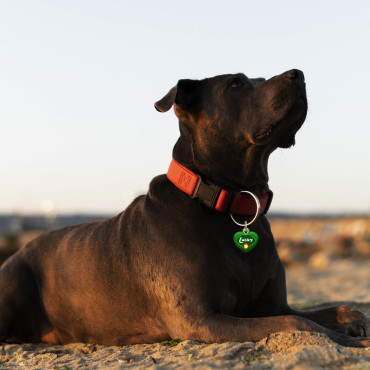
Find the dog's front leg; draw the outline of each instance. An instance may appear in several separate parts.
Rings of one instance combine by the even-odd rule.
[[[369,316],[349,307],[343,306],[338,306],[312,311],[302,311],[293,309],[289,307],[284,313],[299,316],[310,320],[324,327],[340,333],[344,333],[351,336],[370,337],[370,318]]]
[[[176,325],[172,325],[169,331],[172,338],[178,338],[196,340],[202,341],[207,343],[224,342],[230,341],[239,342],[251,341],[256,342],[266,337],[270,334],[278,332],[295,330],[326,333],[333,341],[345,346],[362,347],[370,347],[370,338],[353,338],[343,334],[325,328],[308,319],[294,315],[290,315],[256,318],[240,318],[219,314],[211,314],[200,321],[194,320],[178,320]]]

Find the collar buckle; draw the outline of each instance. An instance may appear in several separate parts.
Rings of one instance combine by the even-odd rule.
[[[220,187],[214,184],[206,184],[206,183],[202,181],[201,177],[198,174],[198,181],[195,188],[193,194],[189,197],[194,198],[199,198],[199,201],[211,208],[214,208],[216,204],[219,195],[221,191]]]

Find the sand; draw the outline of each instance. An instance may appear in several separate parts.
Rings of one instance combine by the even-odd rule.
[[[60,346],[26,344],[18,345],[0,344],[0,359],[2,368],[53,369],[71,369],[137,368],[170,369],[175,368],[188,369],[208,369],[212,368],[225,369],[249,368],[254,369],[292,369],[296,370],[321,369],[370,369],[370,348],[363,349],[344,347],[336,344],[322,334],[305,332],[290,332],[273,334],[257,343],[248,342],[240,343],[207,344],[186,340],[174,347],[170,347],[159,343],[116,347],[95,346],[80,343]],[[305,306],[323,307],[334,304],[323,303],[335,301],[349,305],[370,315],[370,261],[341,260],[330,264],[328,269],[315,269],[305,266],[294,267],[287,270],[289,301],[300,307]]]

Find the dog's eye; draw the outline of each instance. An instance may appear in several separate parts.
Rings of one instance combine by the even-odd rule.
[[[234,78],[231,83],[231,87],[237,87],[242,85],[242,81],[238,78]]]

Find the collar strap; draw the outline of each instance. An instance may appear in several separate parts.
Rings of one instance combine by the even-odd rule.
[[[178,188],[187,194],[192,198],[198,198],[200,202],[211,208],[215,209],[221,212],[236,215],[254,216],[256,212],[256,205],[254,199],[248,194],[230,191],[223,189],[217,185],[209,182],[204,182],[201,177],[172,159],[172,160],[167,173],[167,178]],[[273,192],[269,191],[267,193],[257,196],[260,202],[261,208],[260,212],[266,214],[270,206],[273,196]]]

